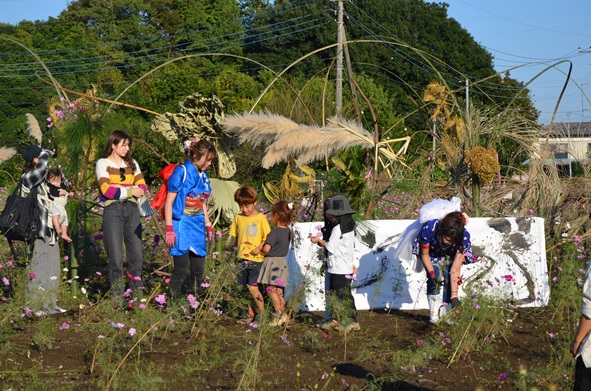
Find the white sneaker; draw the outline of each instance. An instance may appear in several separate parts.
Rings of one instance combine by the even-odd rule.
[[[56,310],[56,313],[63,313],[67,312],[67,310],[60,307],[56,305],[54,309],[55,312]]]

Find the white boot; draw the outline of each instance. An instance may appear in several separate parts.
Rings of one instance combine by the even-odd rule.
[[[430,312],[430,322],[432,323],[436,323],[439,319],[439,312],[443,302],[443,296],[441,292],[440,294],[428,295],[427,295]]]
[[[451,304],[447,304],[445,305],[441,305],[440,308],[439,313],[439,317],[441,318],[445,317],[448,313],[452,311],[452,309]],[[445,323],[449,324],[453,324],[453,320],[449,317],[447,317],[445,321]]]

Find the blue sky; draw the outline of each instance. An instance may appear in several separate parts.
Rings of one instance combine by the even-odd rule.
[[[528,82],[549,66],[561,60],[570,60],[546,72],[530,84],[531,96],[537,109],[541,111],[540,122],[548,124],[566,78],[565,74],[571,62],[573,67],[571,78],[581,86],[583,91],[571,82],[561,102],[555,122],[570,122],[591,121],[591,105],[587,100],[586,94],[591,97],[591,32],[589,21],[591,14],[591,2],[584,0],[545,1],[537,0],[497,0],[493,1],[471,0],[444,0],[449,5],[448,12],[449,16],[455,19],[483,46],[495,57],[495,70],[501,71],[520,66],[510,73],[512,77],[523,82]],[[57,17],[62,10],[66,8],[68,0],[0,0],[0,22],[15,24],[22,20],[46,20],[49,16]],[[583,49],[584,53],[579,53],[578,47]],[[391,0],[394,6],[396,0]]]
[[[63,0],[0,0],[0,22],[14,24],[16,24],[22,20],[46,20],[50,17],[56,17],[66,8],[69,1]]]
[[[581,85],[585,95],[591,96],[591,31],[589,21],[591,14],[591,2],[584,0],[543,1],[539,0],[498,0],[492,1],[470,0],[444,0],[449,4],[448,15],[456,20],[483,46],[495,57],[494,64],[497,72],[521,65],[522,67],[510,72],[511,77],[526,83],[549,66],[563,59],[568,60],[573,64],[571,79]],[[546,72],[530,84],[531,96],[537,109],[542,111],[539,119],[541,123],[548,124],[566,78],[564,73],[568,73],[569,63],[564,63]],[[559,106],[555,122],[570,122],[591,121],[591,106],[583,92],[571,82]],[[580,46],[584,53],[578,52]]]

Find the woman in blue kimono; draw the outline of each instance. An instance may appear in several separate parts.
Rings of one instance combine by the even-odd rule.
[[[166,243],[170,248],[170,253],[173,257],[174,267],[170,284],[173,299],[178,299],[187,273],[187,269],[190,268],[191,282],[190,290],[196,294],[200,293],[204,274],[206,250],[206,240],[213,241],[213,233],[207,210],[207,200],[211,192],[210,181],[205,171],[216,157],[216,152],[212,144],[205,140],[193,139],[185,142],[185,147],[188,151],[188,156],[185,162],[175,168],[168,180],[168,190],[165,203]]]
[[[430,322],[435,323],[439,320],[441,304],[446,303],[454,307],[459,303],[458,290],[461,281],[460,270],[463,262],[472,260],[470,234],[465,228],[467,221],[467,216],[460,212],[451,212],[441,219],[435,219],[425,222],[414,242],[412,252],[421,260],[427,275],[427,296],[430,309]]]

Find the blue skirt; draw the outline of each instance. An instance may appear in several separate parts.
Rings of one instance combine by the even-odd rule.
[[[207,255],[206,246],[206,241],[205,218],[203,214],[193,216],[189,215],[183,214],[180,220],[173,220],[172,223],[176,238],[175,246],[170,249],[170,254],[173,256],[178,256],[185,255],[187,252],[192,251],[198,256],[202,256],[203,257]]]

